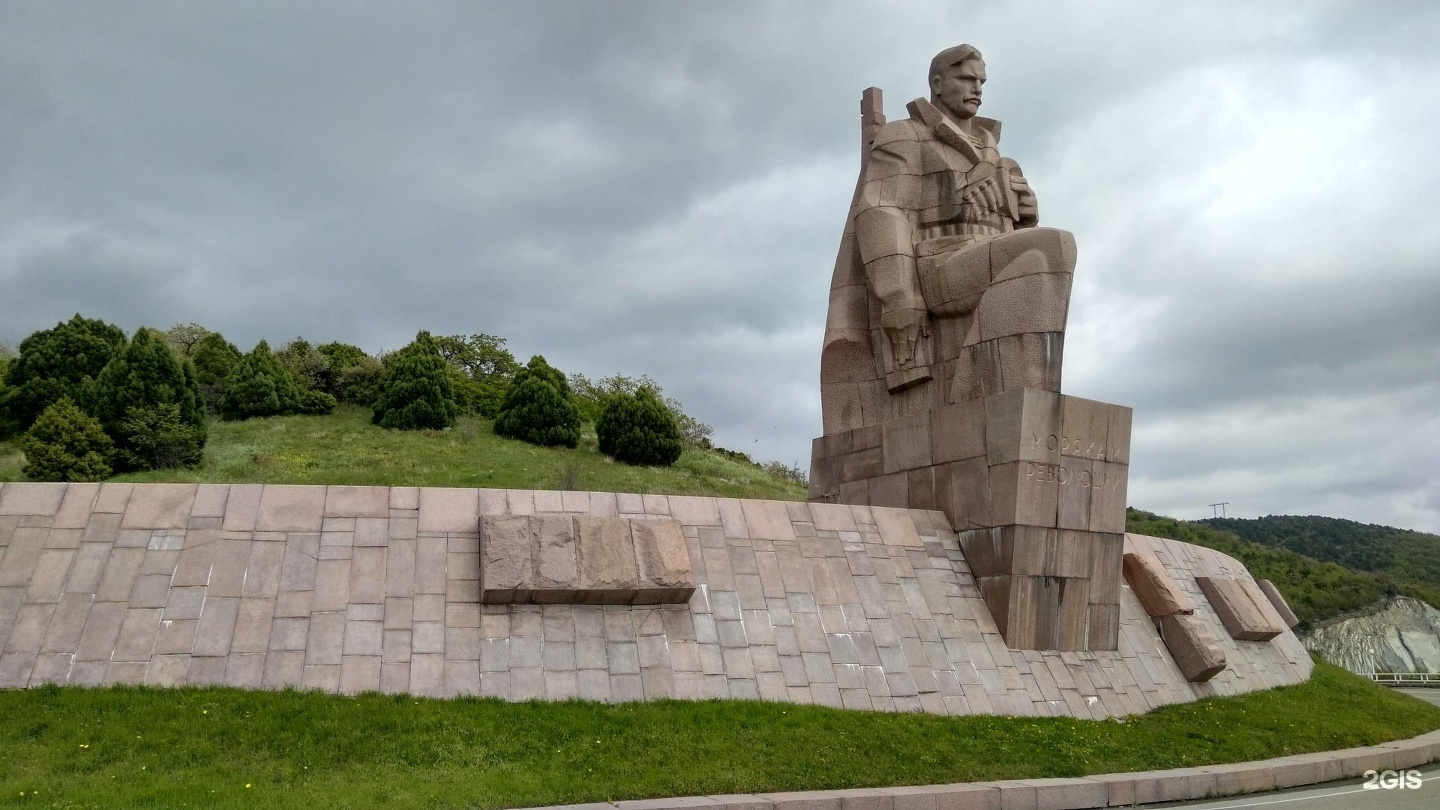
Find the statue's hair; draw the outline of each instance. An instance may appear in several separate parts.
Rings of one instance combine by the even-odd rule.
[[[983,56],[974,46],[967,44],[962,44],[941,51],[932,59],[927,77],[927,81],[951,67],[973,59],[983,61]]]

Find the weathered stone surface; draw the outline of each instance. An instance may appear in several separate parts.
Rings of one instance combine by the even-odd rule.
[[[489,604],[500,604],[528,601],[528,592],[535,579],[534,549],[536,544],[530,516],[485,515],[480,520],[481,562],[480,575],[482,602]]]
[[[1255,584],[1253,580],[1206,576],[1197,576],[1197,583],[1231,637],[1240,640],[1267,641],[1288,630]]]
[[[1300,621],[1277,588],[1270,580],[1264,579],[1257,582],[1258,587],[1287,627],[1292,629],[1298,625]]]
[[[1226,668],[1226,658],[1224,650],[1204,619],[1193,614],[1173,613],[1160,617],[1159,626],[1162,639],[1187,680],[1193,682],[1207,682]]]
[[[1194,603],[1179,587],[1178,583],[1172,578],[1158,559],[1151,554],[1125,553],[1123,559],[1125,576],[1148,615],[1156,618],[1178,614],[1190,614],[1194,612]]]
[[[639,578],[630,524],[626,519],[580,517],[575,519],[575,524],[579,561],[578,590],[583,591],[582,600],[592,604],[629,604],[635,599]]]
[[[693,570],[680,523],[672,520],[636,520],[631,523],[632,535],[638,570],[637,604],[687,603],[696,587]]]
[[[577,556],[578,550],[574,520],[568,516],[545,515],[531,517],[533,552],[536,561],[534,578],[530,586],[529,600],[538,603],[554,603],[575,601],[571,594],[577,589],[579,573]]]
[[[995,555],[1036,573],[975,577],[960,542],[938,513],[833,504],[772,504],[761,510],[731,499],[680,500],[591,494],[591,513],[504,515],[509,503],[580,508],[580,500],[514,491],[463,532],[418,532],[374,546],[358,543],[362,518],[330,517],[318,533],[241,530],[118,528],[123,511],[95,512],[82,530],[38,527],[50,516],[0,516],[0,683],[20,687],[46,682],[226,683],[247,688],[402,689],[433,695],[484,694],[506,699],[583,697],[609,701],[751,697],[873,710],[968,714],[1120,716],[1211,694],[1231,694],[1302,680],[1311,664],[1292,633],[1263,644],[1216,638],[1230,665],[1205,684],[1185,682],[1163,642],[1128,588],[1111,601],[1096,591],[1120,579],[1119,535],[1043,527],[998,527]],[[689,602],[660,605],[535,604],[528,592],[533,579],[511,577],[527,591],[522,604],[481,604],[484,552],[512,519],[526,578],[540,559],[542,525],[564,527],[572,517],[618,520],[631,542],[639,602],[647,584],[674,585],[687,562],[696,587]],[[1196,573],[1243,572],[1236,561],[1210,550],[1132,535],[1132,550],[1158,555],[1187,591]],[[262,518],[257,497],[211,499],[208,519],[254,524]],[[1086,647],[1089,652],[1014,651],[1001,632],[1025,637],[1030,647]],[[1047,784],[1020,784],[1018,796],[1039,798]],[[123,510],[139,484],[103,505]],[[979,593],[1008,608],[992,618]],[[841,802],[886,801],[868,794],[848,794]],[[550,577],[564,579],[564,555]],[[155,538],[181,538],[179,550]]]

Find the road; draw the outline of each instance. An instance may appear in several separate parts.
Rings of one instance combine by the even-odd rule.
[[[1440,806],[1440,763],[1420,768],[1421,785],[1412,788],[1364,789],[1364,779],[1352,779],[1278,792],[1231,797],[1226,799],[1152,805],[1157,808],[1191,808],[1195,810],[1239,810],[1243,808],[1270,810],[1433,810]],[[1407,689],[1400,690],[1407,694],[1440,706],[1440,689]]]

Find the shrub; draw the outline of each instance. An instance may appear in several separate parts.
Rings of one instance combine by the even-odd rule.
[[[346,402],[364,406],[372,406],[380,397],[386,371],[385,366],[374,357],[363,356],[352,365],[345,367],[338,375],[336,383],[337,398]]]
[[[330,394],[320,390],[307,390],[300,393],[299,398],[298,412],[307,415],[327,415],[334,412],[338,404],[336,398]]]
[[[202,457],[203,438],[198,435],[196,427],[184,420],[179,404],[165,403],[149,407],[131,407],[119,427],[130,465],[150,469],[167,469],[197,465]]]
[[[100,481],[112,474],[111,460],[115,450],[113,442],[105,433],[99,421],[81,411],[69,397],[63,397],[43,411],[19,442],[27,460],[22,472],[32,481]]]
[[[85,318],[77,314],[66,322],[58,323],[54,328],[35,332],[21,342],[18,354],[8,365],[0,395],[0,438],[25,431],[48,406],[67,396],[77,403],[86,402],[88,388],[114,355],[127,344],[124,330],[103,321]]]
[[[632,394],[642,388],[649,388],[657,399],[672,413],[679,427],[683,443],[688,446],[711,450],[712,445],[709,437],[714,433],[712,427],[687,414],[678,400],[664,396],[661,387],[645,374],[637,379],[622,375],[614,375],[601,379],[597,382],[577,374],[571,380],[574,396],[582,421],[595,421],[603,411],[608,400],[617,394],[626,393]]]
[[[163,340],[154,336],[151,330],[141,329],[124,349],[112,357],[91,388],[88,411],[96,417],[117,446],[117,469],[131,469],[144,466],[145,453],[131,443],[121,426],[132,408],[148,409],[163,405],[176,405],[180,421],[193,429],[190,435],[193,445],[181,455],[198,462],[205,439],[205,431],[202,398],[193,366],[187,361],[182,364]]]
[[[536,355],[513,378],[495,419],[494,430],[497,435],[520,439],[537,445],[574,447],[578,444],[580,420],[564,374],[548,365],[542,356]]]
[[[220,413],[225,420],[239,420],[254,417],[290,414],[298,412],[300,406],[299,393],[289,373],[270,350],[266,341],[261,340],[252,351],[241,358],[235,365],[224,384],[224,392],[219,401]]]
[[[624,463],[643,466],[669,466],[679,459],[683,447],[682,436],[674,415],[655,395],[649,387],[641,387],[634,393],[621,393],[611,396],[595,424],[600,451]]]
[[[457,408],[448,370],[429,332],[421,331],[413,342],[398,352],[388,368],[380,397],[373,407],[373,422],[385,428],[398,429],[442,429],[454,425]]]

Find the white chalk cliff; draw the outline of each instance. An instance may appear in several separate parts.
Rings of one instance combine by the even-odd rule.
[[[1372,612],[1344,619],[1316,628],[1304,640],[1306,648],[1328,661],[1358,674],[1367,675],[1377,672],[1440,672],[1440,611],[1422,601],[1407,597],[1396,597]]]

